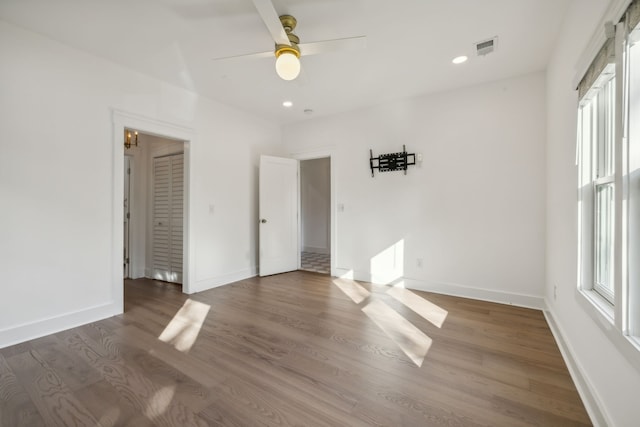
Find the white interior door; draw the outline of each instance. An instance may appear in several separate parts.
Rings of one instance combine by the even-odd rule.
[[[153,203],[152,207],[153,221],[152,252],[152,278],[177,283],[182,283],[183,224],[184,154],[153,158]]]
[[[298,268],[299,255],[298,222],[298,211],[299,207],[298,198],[298,172],[299,166],[297,160],[267,156],[261,156],[259,174],[259,275],[263,276],[292,271]]]

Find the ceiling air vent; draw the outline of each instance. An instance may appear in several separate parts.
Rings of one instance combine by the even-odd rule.
[[[493,52],[496,50],[497,46],[498,37],[497,36],[490,39],[482,41],[475,43],[476,52],[477,56],[484,56]]]

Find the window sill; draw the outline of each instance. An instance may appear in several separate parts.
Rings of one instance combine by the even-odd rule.
[[[614,317],[614,309],[612,305],[597,293],[591,290],[588,291],[577,289],[577,299],[585,311],[601,329],[616,348],[630,363],[635,368],[640,372],[640,337],[626,335],[615,326]]]
[[[579,290],[580,294],[593,306],[602,317],[602,318],[598,320],[606,321],[613,327],[615,324],[614,315],[615,317],[613,306],[603,297],[594,290]]]

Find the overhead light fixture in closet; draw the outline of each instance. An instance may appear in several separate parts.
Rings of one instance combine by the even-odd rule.
[[[126,133],[125,138],[124,145],[126,149],[130,149],[132,145],[137,147],[138,145],[138,132],[134,130],[134,134],[132,137],[132,134],[130,130],[125,130]]]

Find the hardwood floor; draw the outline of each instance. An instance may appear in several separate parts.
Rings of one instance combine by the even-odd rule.
[[[307,272],[295,272],[263,278],[253,278],[187,297],[173,285],[149,280],[126,281],[125,290],[125,314],[0,350],[0,425],[5,426],[280,426],[297,425],[320,426],[582,426],[591,424],[541,311],[427,293],[347,281]]]

